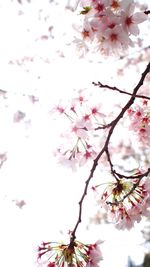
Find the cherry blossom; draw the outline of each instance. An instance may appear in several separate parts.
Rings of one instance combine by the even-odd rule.
[[[100,135],[96,135],[95,130],[103,121],[105,117],[101,110],[101,106],[97,103],[91,100],[93,98],[87,96],[84,90],[79,90],[76,94],[74,98],[68,100],[68,104],[64,107],[63,103],[55,107],[54,108],[52,114],[60,114],[59,118],[63,120],[67,121],[66,126],[61,134],[60,139],[61,143],[55,150],[54,155],[58,158],[58,162],[75,170],[77,169],[77,167],[85,165],[87,162],[92,160],[96,157],[98,150],[97,145],[99,142]],[[93,139],[93,135],[95,135],[95,140]]]
[[[126,1],[126,2],[124,5],[122,2],[122,7],[124,7],[124,9],[121,14],[122,25],[125,32],[135,35],[139,35],[140,31],[139,30],[138,25],[147,19],[147,17],[144,13],[140,12],[138,12],[134,13],[135,7],[136,6],[135,3],[130,0],[131,1]],[[126,3],[129,2],[128,4]],[[124,6],[125,4],[125,8]]]
[[[117,228],[122,229],[131,229],[134,225],[135,222],[140,222],[143,215],[147,216],[150,215],[150,211],[148,210],[150,202],[150,182],[149,178],[138,179],[133,176],[132,179],[120,178],[115,179],[115,181],[110,181],[105,188],[99,200],[99,205],[107,210],[108,215],[115,224]],[[99,199],[98,189],[96,189],[100,186],[94,186],[95,190]]]
[[[109,54],[110,49],[115,53],[116,53],[122,49],[124,46],[124,48],[129,46],[130,40],[128,36],[123,32],[121,26],[118,26],[118,25],[112,28],[108,28],[105,32],[103,36],[104,36],[103,46],[102,44],[102,46],[106,54]]]
[[[140,102],[138,102],[140,103],[135,105],[130,109],[128,110],[129,120],[129,129],[134,132],[137,139],[138,139],[140,147],[141,146],[145,146],[145,147],[149,146],[150,138],[150,114],[149,109],[150,111],[149,102],[145,100]]]
[[[135,12],[135,4],[133,0],[123,1],[115,0],[106,0],[108,1],[100,0],[91,0],[87,1],[80,1],[80,7],[83,9],[79,12],[84,18],[82,24],[83,25],[79,35],[74,42],[81,46],[85,51],[92,50],[93,45],[98,51],[103,52],[106,56],[113,53],[118,54],[128,49],[128,47],[132,46],[133,48],[134,44],[130,36],[132,35],[137,36],[140,32],[138,25],[146,20],[147,20],[147,15],[142,12]]]
[[[99,248],[99,245],[103,242],[99,240],[94,244],[89,246],[88,253],[88,254],[90,258],[89,262],[87,263],[86,267],[95,267],[99,266],[99,262],[103,259],[102,254]]]
[[[24,119],[26,115],[25,113],[19,110],[14,114],[14,116],[13,121],[17,123]]]
[[[52,267],[56,266],[57,267],[69,266],[80,267],[89,266],[97,267],[99,263],[102,259],[102,254],[100,249],[99,246],[102,242],[103,241],[98,241],[94,244],[84,244],[76,240],[74,242],[66,245],[66,244],[54,242],[43,242],[38,248],[38,266],[48,267]]]
[[[51,102],[51,98],[45,99],[50,89],[56,86],[51,86],[46,89],[43,99],[39,98],[43,93],[35,83],[35,90],[39,97],[34,96],[34,92],[27,92],[20,97],[33,104],[39,102],[38,109],[34,111],[30,119],[33,119],[33,127],[31,127],[31,138],[26,138],[25,146],[21,146],[16,155],[21,152],[26,155],[30,148],[38,152],[38,158],[34,152],[28,160],[35,157],[34,174],[36,178],[35,168],[39,165],[40,175],[47,165],[47,152],[50,153],[51,144],[54,141],[58,144],[54,153],[59,163],[76,171],[80,167],[84,166],[88,169],[90,164],[89,172],[85,180],[82,194],[78,202],[79,208],[76,221],[73,229],[70,233],[70,240],[68,243],[60,242],[43,242],[38,248],[38,257],[37,261],[38,267],[98,267],[103,259],[101,251],[101,240],[91,244],[83,243],[76,238],[78,226],[83,220],[83,202],[88,193],[89,186],[92,179],[98,174],[110,173],[108,182],[105,180],[102,194],[99,193],[99,185],[93,186],[92,189],[97,194],[99,201],[99,207],[105,209],[107,214],[118,229],[131,229],[135,224],[140,222],[143,216],[150,217],[150,180],[148,176],[150,172],[150,167],[147,172],[139,171],[140,174],[134,173],[129,177],[124,174],[128,172],[122,162],[125,161],[125,157],[132,157],[134,153],[129,149],[127,154],[126,144],[123,143],[125,153],[121,155],[118,163],[113,154],[118,156],[120,148],[115,138],[121,135],[120,128],[124,126],[124,119],[127,120],[129,130],[137,139],[142,148],[149,148],[150,136],[150,109],[149,102],[145,100],[141,102],[136,99],[139,98],[138,91],[143,84],[146,76],[150,70],[150,64],[142,74],[141,78],[130,93],[117,89],[117,87],[105,86],[105,89],[112,89],[121,93],[124,93],[129,100],[124,104],[125,100],[121,101],[116,98],[116,102],[110,113],[106,110],[110,102],[106,99],[95,96],[93,90],[81,89],[68,99],[67,90],[65,91],[65,101],[59,101],[50,112],[54,117],[57,122],[56,129],[51,122],[51,117],[49,121],[49,128],[45,127],[47,122],[47,101]],[[93,51],[92,47],[100,53],[98,54],[110,55],[117,54],[122,60],[122,54],[130,47],[134,47],[134,41],[140,32],[140,24],[146,20],[150,11],[137,12],[134,0],[77,0],[77,6],[80,1],[78,16],[82,22],[77,29],[78,36],[74,41],[78,48],[86,52]],[[38,54],[37,63],[34,55],[23,56],[23,59],[9,59],[10,68],[16,63],[19,68],[23,67],[27,74],[26,63],[35,64],[41,72],[41,60],[46,63],[52,63],[49,72],[53,77],[53,58],[49,58],[43,59],[35,48],[34,54]],[[13,119],[17,130],[20,124],[29,124],[32,120],[26,120],[28,112],[16,107]],[[16,144],[20,145],[20,140],[24,140],[21,135],[19,141],[13,137],[15,132],[10,132],[7,139],[10,146],[10,153],[8,152],[8,158],[10,162],[10,172],[13,168],[11,161],[11,157],[15,158],[15,153],[13,157],[12,149],[16,149]],[[47,26],[47,34],[46,32],[38,36],[34,33],[36,43],[48,41],[53,26]],[[7,170],[3,172],[3,165],[7,158],[6,152],[1,152],[0,157],[0,167],[2,170],[2,179],[7,174]],[[7,104],[5,105],[9,115],[9,91],[7,87],[8,92],[0,89],[0,94]],[[18,199],[16,198],[12,200],[19,209],[23,209],[26,203],[22,198]],[[49,23],[49,17],[41,9],[38,13],[38,18],[42,21],[42,17]],[[51,166],[54,162],[48,162],[49,169],[52,178],[57,172]],[[47,81],[44,70],[37,77],[43,77],[40,83]],[[54,127],[55,135],[57,135],[60,129],[60,144],[55,136],[51,136]],[[39,204],[43,210],[48,199],[45,199]],[[83,67],[81,75],[87,77],[86,68]],[[70,72],[66,71],[65,81],[70,79]],[[11,127],[5,127],[6,120],[4,120],[4,129],[7,133]],[[61,79],[61,75],[58,75],[59,69],[54,81],[57,88],[56,77]],[[41,219],[44,226],[47,219],[42,215]],[[75,71],[71,67],[71,71],[77,80],[78,78]],[[72,194],[75,189],[72,185],[68,192]],[[65,52],[57,51],[62,57],[65,57]],[[119,174],[115,170],[118,169],[122,170],[124,175]],[[23,4],[23,1],[32,2],[29,0],[18,0],[18,3]],[[52,207],[56,204],[52,194]],[[63,87],[61,80],[58,95]],[[19,12],[21,18],[24,11],[22,8]],[[31,33],[35,30],[29,28],[27,32]],[[103,76],[103,72],[99,69],[99,76]],[[55,213],[59,214],[58,208],[54,208]],[[104,104],[106,106],[105,115],[103,108]],[[30,140],[35,142],[30,147]],[[26,158],[22,157],[27,167]],[[58,181],[56,188],[61,187]],[[14,95],[18,94],[15,87]],[[30,76],[36,76],[36,71]],[[112,81],[115,81],[112,71]],[[47,178],[42,184],[47,184]],[[49,188],[47,196],[51,195]],[[74,86],[73,78],[70,83]],[[44,123],[41,122],[46,114]],[[60,196],[59,192],[64,190],[55,191]],[[51,39],[56,39],[51,34]],[[109,74],[106,68],[107,78]],[[58,199],[64,199],[64,195]],[[67,195],[67,201],[71,197]],[[123,166],[119,167],[120,161]],[[43,187],[40,190],[41,196]],[[53,17],[58,22],[56,16]],[[52,42],[52,47],[56,44]],[[10,88],[10,93],[14,90]],[[2,141],[2,150],[3,148],[3,138]],[[69,209],[67,204],[67,213]],[[51,216],[50,220],[55,217]],[[59,9],[58,16],[60,17]],[[49,3],[54,1],[50,0]]]

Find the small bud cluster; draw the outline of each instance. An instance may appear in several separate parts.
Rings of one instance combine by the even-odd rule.
[[[78,241],[74,241],[74,242],[67,245],[59,243],[47,242],[43,242],[41,246],[39,246],[38,251],[38,258],[39,266],[48,267],[98,267],[98,263],[102,260],[102,256],[101,252],[99,248],[99,243],[100,245],[101,241],[98,241],[94,244],[84,244]]]

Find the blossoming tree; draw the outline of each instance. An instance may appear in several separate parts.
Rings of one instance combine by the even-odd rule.
[[[143,216],[149,216],[150,198],[150,184],[149,175],[150,171],[149,158],[150,107],[149,87],[148,87],[150,67],[149,58],[149,46],[143,46],[141,36],[140,26],[148,22],[150,10],[145,6],[140,6],[132,0],[77,0],[75,4],[75,9],[70,7],[70,0],[66,7],[74,12],[79,20],[79,26],[74,25],[76,35],[72,43],[74,47],[78,52],[80,57],[87,57],[89,52],[93,55],[101,55],[101,66],[105,63],[105,68],[107,73],[107,65],[111,64],[111,58],[120,61],[124,58],[124,64],[118,71],[118,77],[125,76],[128,80],[125,88],[119,87],[117,82],[113,84],[100,81],[91,81],[90,88],[73,91],[71,99],[66,95],[52,108],[50,117],[63,124],[63,132],[60,132],[60,143],[56,145],[54,154],[59,164],[77,172],[82,168],[88,170],[85,185],[79,201],[78,215],[73,228],[68,230],[68,243],[56,241],[46,240],[38,247],[37,264],[43,267],[61,267],[65,266],[74,267],[96,267],[100,265],[103,258],[101,247],[102,240],[97,240],[93,243],[86,243],[76,234],[83,220],[84,202],[90,190],[95,195],[99,211],[103,210],[109,221],[115,224],[118,229],[132,229],[136,222],[140,222]],[[9,60],[10,65],[16,64],[24,67],[27,73],[26,62],[32,64],[34,60],[38,63],[33,56],[24,56],[21,60]],[[130,71],[127,75],[126,70],[132,65],[134,70],[143,62],[135,80],[135,85],[130,89]],[[53,26],[49,25],[45,33],[37,37],[32,28],[36,41],[45,41],[49,38],[53,39]],[[17,124],[26,119],[26,112],[17,109],[13,117],[13,122]],[[23,14],[23,4],[30,5],[33,0],[16,0],[21,7],[19,17]],[[7,153],[0,152],[0,169],[7,160]],[[31,93],[28,97],[33,105],[40,100]],[[23,200],[14,200],[20,209],[27,203]],[[0,94],[6,101],[8,93],[4,90],[0,90]],[[39,12],[38,17],[47,21],[47,16]],[[140,56],[133,54],[139,48]],[[133,51],[130,59],[128,55],[129,51]],[[30,120],[26,120],[26,125],[30,125]],[[48,59],[44,58],[44,62],[48,63]],[[31,32],[28,28],[27,35]],[[82,75],[88,75],[83,71]],[[48,3],[56,2],[52,0]]]
[[[135,86],[131,92],[100,82],[93,82],[92,88],[76,91],[73,97],[67,101],[62,101],[53,108],[52,112],[58,119],[66,121],[63,134],[61,132],[60,143],[54,153],[57,158],[59,163],[71,168],[76,171],[85,166],[89,169],[89,174],[87,178],[83,192],[79,201],[79,208],[78,217],[74,227],[69,232],[70,239],[68,244],[48,241],[41,244],[38,249],[38,262],[44,266],[50,267],[53,266],[75,266],[79,267],[86,266],[98,266],[102,258],[100,247],[102,241],[97,241],[93,244],[84,244],[77,236],[77,231],[79,226],[82,221],[82,212],[84,208],[84,200],[88,192],[90,183],[97,175],[97,171],[101,172],[104,169],[107,173],[107,178],[102,180],[99,174],[99,183],[92,185],[93,193],[95,193],[98,199],[99,209],[105,209],[108,217],[115,223],[117,228],[122,229],[131,229],[135,222],[139,222],[143,216],[149,216],[150,198],[150,182],[149,177],[150,169],[149,162],[144,166],[134,155],[134,159],[138,162],[136,169],[134,163],[128,171],[118,159],[116,163],[115,155],[124,147],[127,148],[126,144],[116,142],[125,130],[128,141],[136,142],[142,151],[149,149],[150,109],[149,103],[150,97],[146,94],[138,93],[148,78],[150,70],[150,63],[147,63]],[[146,9],[140,12],[133,0],[122,1],[106,0],[80,0],[78,3],[79,14],[82,19],[82,23],[78,30],[78,36],[74,41],[82,56],[91,50],[97,53],[101,53],[106,61],[111,56],[118,58],[122,56],[128,51],[129,47],[134,47],[135,40],[140,33],[139,24],[144,23],[148,18],[150,11]],[[104,110],[103,104],[107,105],[107,100],[101,97],[101,89],[104,93],[108,90],[111,91],[117,91],[117,93],[127,97],[125,102],[117,107],[117,102],[115,111],[107,115]],[[132,146],[128,145],[128,156],[133,153]],[[117,139],[112,138],[117,132]],[[133,150],[138,154],[137,149]]]

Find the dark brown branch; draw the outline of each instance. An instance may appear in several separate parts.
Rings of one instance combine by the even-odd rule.
[[[99,126],[96,128],[94,129],[96,130],[105,129],[111,127],[114,121],[114,120],[109,123],[105,125]]]
[[[149,172],[150,172],[150,168],[148,168],[148,169],[145,173],[136,175],[134,175],[130,176],[132,175],[128,176],[124,175],[119,173],[114,170],[114,172],[120,179],[124,178],[129,179],[140,179],[144,177],[144,176],[148,176]]]
[[[150,10],[148,10],[144,12],[146,15],[150,14]]]
[[[99,86],[101,88],[106,88],[111,90],[118,91],[120,93],[127,94],[125,95],[133,96],[137,98],[147,99],[150,100],[150,97],[142,95],[136,95],[138,94],[134,95],[133,94],[120,89],[114,86],[114,87],[107,85],[105,85],[100,82],[97,83],[93,82],[92,84],[96,86]]]
[[[99,159],[100,159],[104,152],[108,153],[108,148],[110,139],[116,126],[120,120],[121,120],[125,113],[130,107],[133,104],[136,97],[136,95],[139,89],[143,84],[146,76],[150,71],[150,63],[149,63],[146,68],[144,72],[143,72],[139,81],[135,88],[133,89],[133,93],[131,96],[129,100],[118,115],[114,121],[108,133],[105,143],[103,147],[97,156],[93,161],[93,164],[88,178],[85,183],[85,186],[84,191],[81,198],[79,202],[79,212],[77,221],[73,230],[71,234],[70,244],[70,248],[72,246],[76,237],[76,231],[78,227],[78,226],[81,222],[82,218],[82,209],[83,201],[85,197],[87,194],[88,184],[89,186],[90,181],[92,178],[97,167]],[[133,190],[136,188],[132,189]]]
[[[108,160],[110,166],[111,172],[115,178],[117,180],[118,180],[118,176],[117,178],[116,173],[114,170],[114,167],[110,157],[110,154],[107,146],[105,150],[107,156],[107,160]]]

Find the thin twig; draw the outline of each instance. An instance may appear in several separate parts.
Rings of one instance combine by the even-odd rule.
[[[147,99],[150,100],[150,97],[143,95],[139,95],[130,93],[120,89],[114,86],[114,87],[107,85],[103,84],[100,82],[97,83],[93,82],[92,84],[96,86],[99,86],[101,88],[106,88],[111,90],[118,91],[120,93],[127,94],[125,95],[133,96],[137,98]]]
[[[119,173],[114,170],[114,172],[120,179],[124,178],[129,179],[139,179],[143,178],[143,177],[148,175],[150,171],[150,168],[148,168],[148,169],[145,173],[136,175],[134,175],[130,176],[132,175],[128,176],[124,175]]]
[[[111,127],[114,122],[114,120],[109,123],[105,125],[99,126],[94,129],[95,130],[105,129]]]

